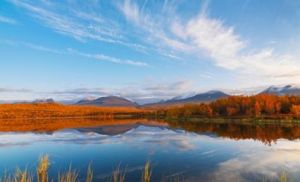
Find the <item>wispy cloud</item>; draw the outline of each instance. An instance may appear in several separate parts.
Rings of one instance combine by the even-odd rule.
[[[178,34],[181,38],[186,39],[192,43],[197,48],[204,51],[203,52],[217,62],[217,65],[224,67],[228,69],[232,69],[236,68],[240,66],[240,62],[236,58],[239,51],[245,46],[244,42],[240,40],[239,36],[234,33],[233,27],[225,27],[219,20],[210,19],[204,15],[200,15],[200,16],[191,20],[187,23],[186,27],[180,26],[176,32],[184,32]]]
[[[0,23],[3,22],[1,23],[13,24],[17,24],[17,21],[11,18],[3,16],[0,15]]]
[[[141,45],[124,40],[120,28],[117,23],[110,19],[101,18],[101,16],[93,12],[88,13],[78,10],[61,6],[47,6],[47,3],[39,5],[40,6],[23,1],[19,0],[11,0],[12,3],[27,10],[30,15],[46,26],[61,34],[69,36],[76,39],[80,41],[86,41],[86,39],[90,39],[109,43],[122,45],[133,49],[138,51],[145,52],[147,48]],[[56,8],[64,12],[65,13],[60,13]],[[63,7],[67,9],[61,9],[57,7]]]
[[[146,63],[141,61],[136,61],[128,59],[122,59],[102,54],[93,54],[85,53],[75,50],[71,48],[67,48],[66,50],[59,50],[51,48],[46,47],[41,45],[39,45],[32,43],[27,42],[23,42],[8,40],[4,40],[0,42],[2,42],[13,46],[21,46],[30,48],[36,50],[56,54],[75,55],[87,58],[97,60],[114,63],[115,64],[122,64],[134,66],[143,67],[150,66]]]
[[[80,52],[76,50],[72,49],[68,49],[68,50],[71,54],[75,54],[84,57],[94,59],[102,61],[106,61],[118,64],[126,64],[136,66],[140,66],[144,67],[145,66],[150,66],[147,63],[138,61],[135,61],[127,59],[121,59],[105,55],[101,54],[91,54]]]
[[[23,93],[28,92],[32,92],[32,90],[28,89],[22,89],[8,88],[0,88],[0,93],[3,92],[1,93],[7,92],[5,93],[14,92],[18,92]]]
[[[155,50],[161,53],[162,48],[164,56],[177,57],[178,59],[179,55],[171,54],[172,51],[164,47],[166,45],[177,50],[181,50],[186,51],[192,48],[184,43],[175,39],[170,36],[168,28],[170,21],[167,17],[172,17],[172,15],[177,16],[174,14],[170,14],[170,11],[160,11],[156,16],[152,14],[148,14],[140,11],[140,7],[135,3],[128,0],[124,0],[124,3],[119,5],[119,9],[124,15],[127,20],[140,30],[140,31],[136,30],[139,35],[143,37],[142,41],[143,41],[153,46]],[[160,44],[156,44],[159,40]],[[164,14],[158,14],[162,12]],[[142,35],[146,34],[146,36]],[[163,47],[161,43],[164,45]]]
[[[260,48],[254,49],[251,40],[246,39],[241,33],[237,31],[237,27],[228,23],[225,19],[216,18],[209,15],[209,1],[203,1],[202,5],[198,12],[188,16],[184,14],[186,12],[176,11],[180,6],[181,1],[169,1],[159,2],[147,1],[141,2],[137,1],[125,0],[112,3],[108,1],[96,3],[87,8],[90,3],[71,2],[58,2],[40,1],[34,4],[28,1],[18,0],[10,0],[13,4],[26,10],[28,14],[41,24],[59,33],[83,42],[91,40],[110,44],[114,44],[122,46],[159,58],[159,56],[167,57],[172,60],[197,60],[200,62],[204,60],[210,60],[211,64],[226,71],[236,76],[236,80],[246,84],[261,85],[262,83],[275,84],[295,82],[299,82],[300,76],[300,58],[288,52],[281,52],[274,48],[274,44],[262,44]],[[67,53],[83,57],[120,64],[126,64],[136,66],[147,66],[147,63],[137,60],[125,59],[121,59],[115,56],[110,56],[103,54],[93,54],[70,49]],[[37,47],[33,45],[26,45],[29,47],[50,52],[53,51],[43,47]],[[207,74],[202,74],[201,77],[208,79],[212,77]],[[103,8],[111,7],[109,13],[102,11]],[[104,2],[106,6],[102,6]]]
[[[154,91],[158,91],[158,92],[162,91],[162,92],[175,90],[177,91],[181,90],[179,91],[185,91],[189,89],[191,84],[191,82],[189,81],[177,81],[179,82],[169,83],[163,83],[156,85],[149,86],[145,88],[145,90]]]
[[[142,104],[151,102],[155,102],[160,100],[169,99],[179,95],[187,92],[190,88],[191,82],[182,80],[182,81],[171,82],[167,83],[157,83],[137,84],[125,86],[121,88],[109,88],[105,87],[91,88],[77,88],[53,91],[45,93],[44,94],[54,98],[73,99],[81,99],[87,97],[93,97],[93,98],[106,96],[113,95],[121,96],[132,100],[138,102]]]
[[[289,74],[300,72],[300,67],[299,58],[287,53],[286,54],[278,53],[269,45],[265,48],[256,50],[252,50],[249,45],[248,40],[243,39],[243,37],[236,32],[234,26],[226,25],[226,23],[218,19],[209,17],[208,13],[209,1],[205,1],[200,10],[199,14],[189,19],[184,19],[178,14],[172,11],[167,15],[158,10],[155,15],[145,11],[141,12],[138,4],[129,0],[125,0],[120,8],[127,20],[131,22],[141,30],[149,35],[148,43],[154,44],[159,41],[168,48],[191,55],[196,55],[200,59],[206,57],[210,59],[217,66],[236,73],[236,74],[241,75],[254,77],[258,80],[272,83],[276,82],[280,83],[285,82],[295,82],[300,76]],[[166,18],[171,16],[172,19]]]

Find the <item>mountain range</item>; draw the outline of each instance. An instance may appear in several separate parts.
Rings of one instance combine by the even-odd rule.
[[[135,102],[129,100],[121,97],[114,96],[102,97],[95,99],[87,98],[89,99],[84,99],[76,103],[78,105],[86,105],[109,106],[125,106],[127,107],[146,106],[172,105],[191,103],[198,103],[209,102],[217,100],[217,99],[229,97],[230,95],[221,91],[217,90],[213,90],[207,92],[196,94],[190,95],[186,97],[182,96],[178,96],[168,100],[164,100],[157,102],[145,104],[140,105]],[[271,86],[261,92],[257,93],[259,94],[263,94],[286,95],[300,95],[300,88],[296,86],[292,85],[281,86]]]
[[[292,85],[287,85],[285,86],[280,87],[276,86],[272,86],[261,92],[263,94],[272,94],[281,96],[282,95],[300,95],[300,88],[296,86]]]
[[[203,93],[197,94],[186,98],[176,97],[172,99],[164,101],[161,101],[157,103],[147,104],[147,106],[164,105],[172,105],[190,103],[197,103],[210,102],[221,98],[225,98],[231,95],[229,95],[221,91],[213,90],[214,91],[210,91]]]
[[[61,101],[61,103],[79,105],[107,106],[120,107],[126,107],[149,106],[158,106],[171,105],[191,103],[199,103],[210,102],[221,98],[225,98],[230,96],[230,95],[221,91],[217,90],[207,91],[209,92],[200,93],[196,94],[196,93],[177,96],[167,100],[162,100],[157,102],[149,103],[138,103],[134,101],[122,97],[116,96],[110,96],[95,98],[91,97],[87,97],[83,99],[76,102],[72,101]],[[295,85],[286,85],[284,86],[271,86],[260,92],[257,92],[257,94],[272,94],[280,96],[285,95],[300,95],[300,88]],[[48,99],[40,99],[33,101],[20,101],[16,103],[52,103],[56,102],[50,98]],[[0,103],[6,103],[8,102],[2,101]]]

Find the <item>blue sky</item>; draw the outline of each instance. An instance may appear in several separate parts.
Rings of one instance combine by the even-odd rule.
[[[119,95],[142,102],[158,99],[165,99],[180,95],[206,91],[214,89],[221,89],[231,93],[240,93],[270,85],[299,84],[300,76],[300,2],[284,0],[253,0],[199,1],[170,0],[110,1],[94,0],[80,1],[70,0],[62,1],[38,0],[34,1],[18,0],[5,0],[0,2],[0,100],[26,100],[51,97],[57,100],[78,99],[89,96],[96,97],[108,95]]]

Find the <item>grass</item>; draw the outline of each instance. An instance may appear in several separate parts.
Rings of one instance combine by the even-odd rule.
[[[0,177],[0,182],[35,182],[33,181],[42,182],[50,182],[48,181],[54,182],[55,180],[53,179],[49,180],[49,174],[48,174],[50,166],[50,161],[48,155],[43,155],[45,156],[40,157],[38,165],[37,166],[35,179],[27,169],[26,169],[22,171],[21,169],[17,168],[14,174],[9,174],[5,171],[2,177]],[[79,176],[79,171],[72,169],[72,166],[70,165],[68,170],[64,172],[60,172],[58,173],[57,182],[78,182],[80,181]],[[125,182],[126,174],[126,169],[127,168],[123,169],[119,166],[112,172],[109,182]],[[150,182],[151,180],[151,167],[149,162],[147,162],[144,167],[143,169],[141,182]],[[91,182],[96,181],[94,178],[94,174],[91,163],[88,165],[85,182]]]
[[[86,182],[92,182],[93,180],[93,170],[91,164],[92,163],[90,163],[87,170]]]
[[[33,180],[30,174],[27,170],[27,169],[23,171],[22,172],[19,168],[16,172],[15,177],[15,181],[18,182],[32,182]]]
[[[33,181],[42,182],[47,182],[49,181],[54,182],[54,179],[49,180],[48,171],[50,167],[50,162],[48,155],[40,157],[38,165],[36,171],[36,175],[35,179],[27,169],[23,170],[17,168],[14,174],[9,174],[5,171],[2,177],[0,177],[0,182],[35,182]],[[72,169],[72,166],[70,165],[68,170],[64,172],[58,172],[57,182],[76,182],[83,181],[79,179],[79,171]],[[113,172],[108,182],[126,182],[126,169],[121,169],[119,165]],[[144,166],[142,170],[141,178],[141,182],[151,182],[152,168],[149,160]],[[91,163],[89,164],[87,170],[85,182],[89,182],[98,181],[94,179],[94,174]],[[277,181],[281,182],[285,182],[289,181],[286,172],[283,172],[279,174]],[[185,180],[173,179],[169,179],[172,181],[183,181]]]
[[[110,181],[117,182],[124,182],[125,180],[126,172],[126,168],[122,170],[119,165],[113,172],[112,175],[112,180]]]
[[[75,170],[73,170],[71,166],[70,166],[68,170],[68,171],[65,172],[61,174],[60,172],[58,175],[58,180],[56,181],[61,182],[74,182],[78,181],[79,172]]]
[[[48,155],[47,155],[40,157],[39,163],[37,169],[37,181],[40,182],[48,182],[48,170],[50,166],[49,162],[49,158]]]
[[[287,182],[288,180],[287,181],[287,176],[286,172],[282,172],[279,177],[279,182]]]
[[[31,175],[26,168],[24,171],[23,171],[18,168],[17,168],[14,174],[12,175],[10,175],[5,172],[3,176],[0,179],[1,182],[33,182],[33,179]]]
[[[144,182],[150,182],[151,176],[152,171],[151,170],[150,162],[148,161],[145,165],[142,175],[142,177],[141,181]]]

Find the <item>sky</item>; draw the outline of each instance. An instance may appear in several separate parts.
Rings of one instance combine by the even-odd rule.
[[[44,98],[53,98],[57,100],[73,100],[89,97],[97,97],[111,95],[118,95],[142,103],[212,90],[221,90],[231,93],[245,93],[273,85],[300,84],[300,1],[280,0],[228,0],[224,1],[214,0],[114,0],[110,1],[102,0],[88,0],[84,1],[64,0],[2,0],[0,6],[0,100],[28,100]]]

